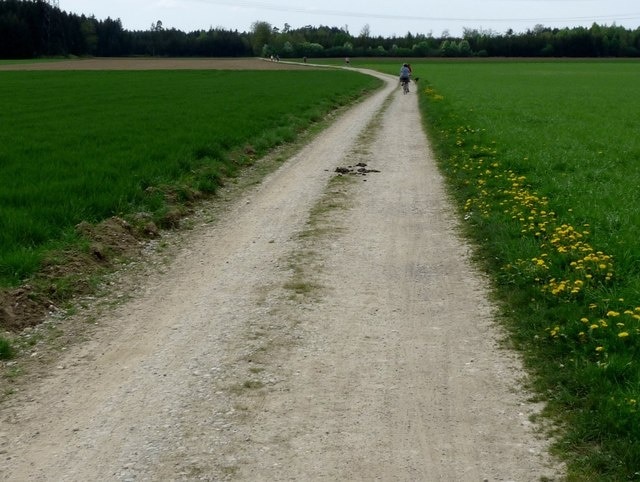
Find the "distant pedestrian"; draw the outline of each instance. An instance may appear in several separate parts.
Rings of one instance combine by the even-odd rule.
[[[351,58],[347,57],[345,59],[345,63],[348,67],[350,64],[350,59]]]

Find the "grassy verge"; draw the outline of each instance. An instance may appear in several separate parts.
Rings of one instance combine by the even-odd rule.
[[[97,223],[117,217],[120,221],[110,224],[118,239],[129,236],[138,221],[166,228],[175,225],[194,200],[215,193],[221,184],[271,149],[290,142],[335,109],[349,103],[379,85],[379,81],[358,74],[335,71],[236,72],[224,71],[150,71],[138,72],[0,72],[4,88],[0,94],[0,101],[5,108],[0,113],[0,178],[10,180],[0,185],[0,287],[9,290],[53,265],[77,260],[68,256],[69,250],[102,260],[111,254],[95,242]],[[39,288],[48,296],[71,296],[78,282],[72,276],[52,288]],[[33,293],[22,294],[26,302],[33,298]],[[0,312],[0,328],[7,328]]]
[[[478,259],[492,275],[506,325],[510,328],[514,344],[524,352],[537,390],[548,403],[547,413],[558,427],[556,448],[569,465],[569,480],[631,480],[640,479],[640,362],[640,246],[637,242],[640,229],[640,143],[638,136],[640,100],[635,93],[640,74],[635,63],[519,63],[515,62],[451,63],[414,64],[414,71],[421,71],[421,102],[427,124],[442,169],[466,223],[466,233],[478,243]]]

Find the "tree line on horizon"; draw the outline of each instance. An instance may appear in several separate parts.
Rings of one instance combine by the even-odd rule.
[[[634,30],[614,25],[604,26],[595,23],[589,28],[581,27],[554,29],[539,25],[520,34],[510,29],[504,33],[465,28],[462,37],[451,36],[445,31],[439,38],[429,34],[411,34],[388,37],[372,36],[367,25],[358,35],[352,35],[347,27],[309,26],[294,29],[287,23],[281,28],[264,21],[256,21],[248,33],[221,28],[184,32],[174,28],[165,28],[160,20],[153,22],[148,30],[140,31],[124,30],[120,19],[98,19],[93,16],[79,15],[63,11],[44,0],[0,0],[0,58],[10,59],[67,56],[88,56],[107,57],[118,56],[225,57],[268,56],[275,55],[283,58],[320,57],[605,57],[640,57],[640,26]]]

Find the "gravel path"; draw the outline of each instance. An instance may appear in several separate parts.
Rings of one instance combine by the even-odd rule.
[[[533,481],[558,476],[547,454],[547,442],[537,437],[528,417],[540,408],[528,403],[518,381],[522,374],[517,356],[498,347],[500,330],[493,322],[484,279],[470,266],[469,249],[461,239],[421,125],[415,92],[404,96],[392,77],[374,73],[388,82],[385,88],[353,108],[231,208],[222,220],[196,228],[166,271],[147,280],[134,300],[124,303],[102,320],[90,340],[68,349],[54,373],[14,397],[0,412],[0,480],[111,480],[276,480]],[[335,168],[359,164],[374,172],[336,178]]]

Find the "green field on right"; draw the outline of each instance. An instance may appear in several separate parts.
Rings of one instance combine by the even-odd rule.
[[[640,242],[640,100],[640,63],[607,61],[500,61],[466,62],[420,61],[413,64],[427,130],[450,193],[456,201],[465,234],[474,241],[477,262],[490,274],[502,321],[510,331],[512,343],[524,354],[534,391],[548,404],[545,413],[553,423],[556,449],[568,465],[569,480],[640,480]],[[384,64],[383,70],[393,73],[396,65]]]

